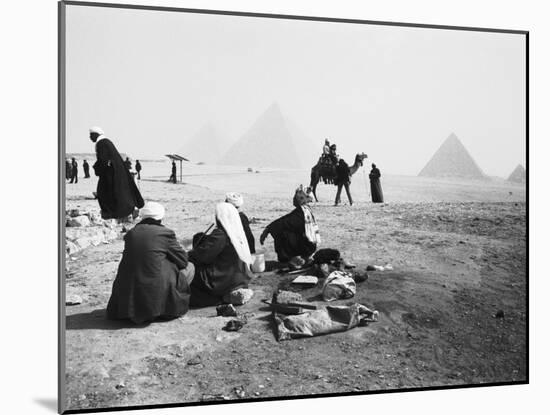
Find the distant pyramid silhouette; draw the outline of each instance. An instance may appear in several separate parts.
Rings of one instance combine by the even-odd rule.
[[[210,164],[216,163],[227,148],[227,144],[225,140],[223,140],[215,127],[211,123],[207,123],[200,128],[191,138],[186,141],[184,145],[179,149],[177,154],[179,154],[188,158],[193,162],[202,162]]]
[[[480,179],[485,178],[484,174],[463,145],[453,132],[443,143],[423,169],[420,171],[419,176],[434,177],[450,177]]]
[[[281,112],[277,103],[273,103],[256,121],[248,131],[236,142],[220,160],[220,164],[264,167],[297,168],[303,167],[295,142],[296,139],[291,132],[287,123]]]
[[[518,165],[510,175],[508,178],[508,182],[509,181],[520,183],[525,183],[526,181],[526,172],[524,167],[520,164],[518,164]]]

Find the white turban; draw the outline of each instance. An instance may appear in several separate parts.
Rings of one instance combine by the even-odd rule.
[[[143,207],[140,211],[140,215],[142,219],[151,218],[155,220],[163,220],[165,213],[165,209],[160,203],[154,202],[146,202]]]
[[[232,204],[234,207],[238,209],[243,205],[244,201],[242,195],[238,193],[232,192],[225,194],[225,202]]]
[[[104,135],[105,134],[102,128],[97,126],[96,126],[89,128],[90,133],[96,133],[100,135]]]

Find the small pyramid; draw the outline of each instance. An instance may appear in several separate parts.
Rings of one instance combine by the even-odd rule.
[[[518,165],[510,175],[508,178],[508,181],[520,183],[525,183],[526,181],[526,172],[524,167],[520,164],[518,164]]]
[[[193,162],[201,162],[211,164],[216,163],[227,148],[227,144],[221,137],[217,130],[211,123],[207,123],[200,128],[190,139],[185,142],[184,146],[181,147],[176,154],[182,155],[188,158]]]
[[[227,152],[220,160],[218,164],[266,167],[289,168],[300,168],[302,163],[298,154],[294,138],[283,116],[277,103],[273,103],[255,122],[251,127]]]
[[[419,176],[432,177],[452,177],[459,178],[482,179],[486,177],[477,164],[470,155],[456,135],[453,132],[443,143],[423,169],[420,171]]]

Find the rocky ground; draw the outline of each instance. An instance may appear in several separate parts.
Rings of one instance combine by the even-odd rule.
[[[276,341],[271,313],[261,299],[269,299],[276,288],[289,288],[293,276],[268,271],[257,275],[251,286],[255,293],[251,301],[237,310],[249,314],[248,323],[238,333],[221,330],[230,318],[216,317],[215,307],[192,310],[180,319],[140,326],[105,320],[105,309],[123,247],[121,225],[103,233],[117,232],[119,236],[71,253],[67,260],[66,294],[80,296],[83,303],[66,307],[66,365],[67,405],[69,409],[257,398],[518,381],[526,381],[526,205],[518,195],[513,201],[498,202],[494,192],[488,201],[448,202],[398,202],[376,205],[365,202],[334,208],[326,199],[313,207],[323,235],[322,247],[336,248],[362,270],[369,264],[393,264],[393,270],[369,272],[369,280],[358,284],[355,298],[334,303],[358,302],[379,311],[380,321],[348,331],[320,337],[280,342]],[[144,180],[139,184],[146,198],[162,202],[168,208],[165,224],[175,230],[185,247],[194,233],[203,230],[212,222],[214,203],[221,200],[224,192],[195,184],[173,184]],[[284,194],[273,192],[245,193],[245,211],[252,220],[252,229],[257,238],[266,224],[291,209],[292,188]],[[67,209],[98,210],[92,195],[94,180],[67,186]],[[303,297],[321,306],[320,286],[299,290]],[[264,247],[268,265],[276,258],[270,237]]]

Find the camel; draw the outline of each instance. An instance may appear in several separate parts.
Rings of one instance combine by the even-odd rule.
[[[316,190],[318,183],[322,180],[329,183],[334,184],[335,174],[335,170],[330,168],[328,169],[319,162],[311,169],[311,177],[310,184],[309,188],[313,194],[316,202],[318,202],[318,199],[316,195]],[[367,158],[367,155],[364,153],[358,153],[355,157],[354,164],[350,168],[350,174],[353,175],[363,166],[363,160]]]

